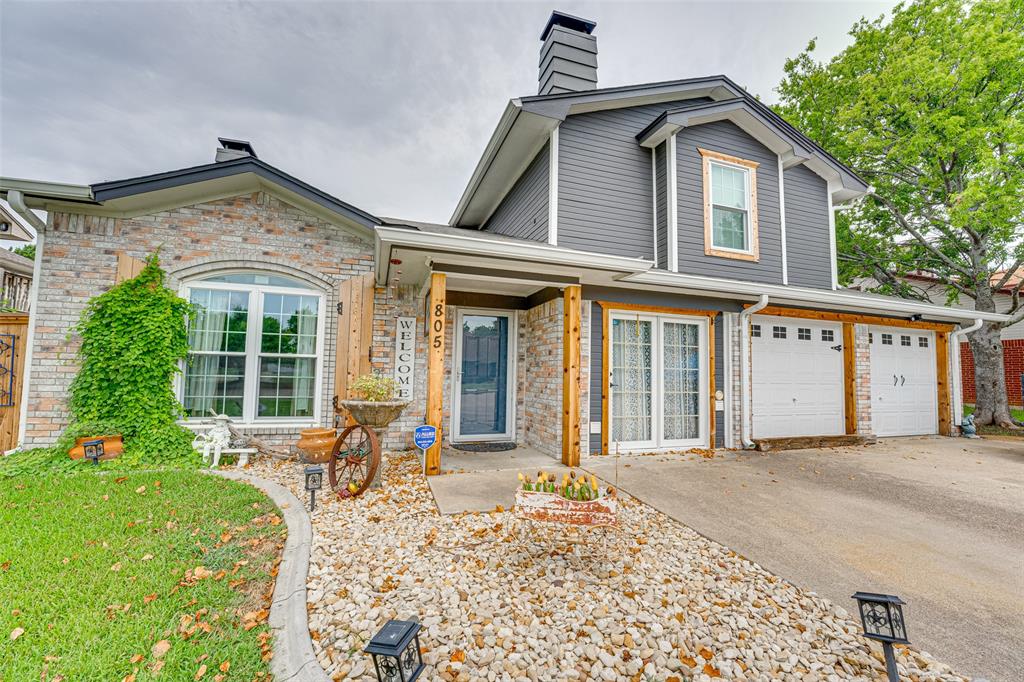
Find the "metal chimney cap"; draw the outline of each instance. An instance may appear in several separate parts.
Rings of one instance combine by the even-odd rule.
[[[252,145],[249,141],[220,137],[217,138],[222,148],[245,153],[255,158],[258,158],[256,153]]]
[[[540,37],[540,41],[545,41],[552,28],[557,25],[575,31],[590,35],[596,27],[596,22],[559,11],[554,10],[551,15]]]

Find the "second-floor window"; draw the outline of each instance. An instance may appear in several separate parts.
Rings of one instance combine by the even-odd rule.
[[[714,151],[699,149],[703,159],[705,240],[705,254],[715,256],[758,261],[756,174],[758,163]]]

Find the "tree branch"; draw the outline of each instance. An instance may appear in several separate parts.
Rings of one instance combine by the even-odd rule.
[[[928,241],[925,238],[915,227],[910,224],[892,202],[886,198],[871,191],[870,195],[886,207],[906,231],[912,235],[915,239],[931,253],[952,270],[960,274],[966,279],[972,281],[974,278],[971,273],[964,269],[949,258]]]

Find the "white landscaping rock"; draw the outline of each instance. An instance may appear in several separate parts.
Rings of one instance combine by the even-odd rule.
[[[382,488],[345,501],[324,493],[313,516],[313,538],[308,585],[310,625],[322,635],[313,645],[335,679],[375,681],[370,659],[361,652],[369,638],[390,618],[420,620],[426,680],[698,680],[868,680],[882,675],[881,649],[867,644],[846,610],[794,586],[626,495],[621,498],[621,534],[581,533],[582,546],[562,542],[576,531],[536,524],[516,532],[509,511],[440,516],[414,455],[387,456]],[[923,652],[897,649],[898,663],[907,678],[943,682],[966,680]],[[304,500],[302,465],[263,459],[249,468],[255,475],[282,483]]]

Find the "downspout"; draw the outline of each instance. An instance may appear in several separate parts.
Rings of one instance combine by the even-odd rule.
[[[981,328],[983,324],[983,319],[975,319],[972,325],[966,328],[959,329],[951,333],[949,346],[952,353],[953,375],[953,402],[954,408],[953,421],[955,426],[961,426],[963,418],[962,387],[961,354],[960,349],[961,338]]]
[[[23,446],[27,422],[29,390],[33,365],[33,355],[38,296],[40,285],[44,243],[45,223],[25,204],[22,192],[17,190],[9,190],[7,198],[9,205],[25,220],[33,227],[36,233],[36,251],[33,266],[33,275],[29,300],[29,316],[21,394],[21,399],[17,445],[14,449],[19,449]]]
[[[768,294],[762,294],[757,303],[741,311],[739,315],[740,331],[740,340],[741,402],[740,410],[741,420],[741,444],[744,449],[753,449],[754,444],[750,436],[750,413],[749,404],[751,367],[750,366],[750,331],[749,318],[755,313],[765,308],[768,304]]]

